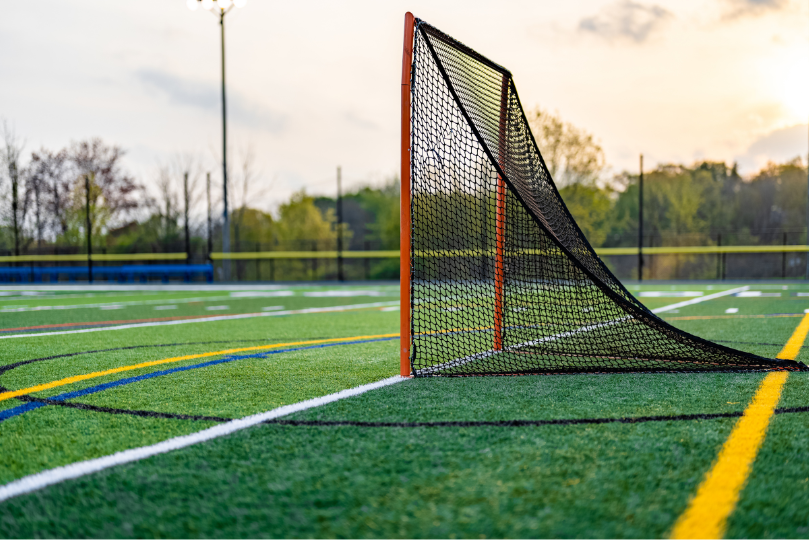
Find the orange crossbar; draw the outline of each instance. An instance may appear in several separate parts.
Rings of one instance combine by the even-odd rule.
[[[496,246],[495,273],[494,333],[493,342],[493,350],[503,350],[503,306],[504,272],[504,250],[506,219],[505,212],[506,186],[502,177],[498,173],[496,191],[496,208],[495,231]],[[503,75],[501,95],[501,105],[498,152],[499,165],[503,170],[505,162],[507,117],[506,117],[509,76]]]
[[[410,153],[411,131],[411,90],[410,85],[412,65],[414,29],[415,19],[411,12],[406,12],[405,19],[401,95],[401,167],[400,176],[401,180],[400,199],[400,359],[400,375],[408,378],[411,374],[410,357],[411,335],[411,278],[411,202]]]

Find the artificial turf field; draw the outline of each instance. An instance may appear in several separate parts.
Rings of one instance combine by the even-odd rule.
[[[709,374],[636,374],[412,379],[282,418],[287,422],[259,425],[210,441],[70,480],[0,502],[1,537],[388,537],[667,537],[765,375],[758,373]],[[0,485],[49,469],[196,432],[227,421],[391,377],[398,372],[398,287],[364,285],[327,287],[253,287],[188,290],[34,290],[8,287],[0,300]],[[809,537],[809,412],[789,412],[809,405],[809,373],[791,373],[750,475],[724,533],[728,537]],[[749,284],[744,296],[725,296],[661,313],[662,318],[685,330],[732,347],[771,357],[779,353],[809,309],[809,285],[772,283],[680,285],[658,283],[631,287],[649,307],[657,308],[700,296],[666,296],[687,291],[706,295]],[[539,421],[532,425],[463,425],[467,422]],[[635,419],[655,416],[655,421],[576,423],[588,419]],[[11,398],[7,391],[34,388]],[[796,358],[807,363],[809,355],[802,350]]]

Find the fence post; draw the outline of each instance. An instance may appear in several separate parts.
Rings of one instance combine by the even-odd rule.
[[[364,267],[365,279],[366,281],[370,280],[370,260],[367,256],[364,259]],[[365,251],[370,251],[370,241],[366,240],[365,243]]]
[[[717,262],[716,279],[719,280],[721,275],[721,260],[722,254],[718,252],[717,253]],[[717,247],[721,247],[721,233],[717,233]]]
[[[316,280],[317,274],[317,260],[316,256],[312,258],[312,281]],[[317,240],[313,240],[313,251],[316,252],[318,251]]]
[[[337,166],[337,198],[336,202],[337,222],[337,278],[340,282],[344,281],[343,262],[343,237],[342,233],[343,223],[343,211],[341,187],[341,167]]]
[[[88,274],[88,279],[89,283],[93,283],[92,245],[90,206],[90,175],[86,173],[85,178],[86,212],[86,226],[87,248]]]
[[[638,216],[639,220],[638,237],[638,279],[641,283],[643,279],[643,200],[643,154],[640,154],[639,190],[639,212]]]

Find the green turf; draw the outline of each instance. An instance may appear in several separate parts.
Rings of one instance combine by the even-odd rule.
[[[61,484],[0,503],[0,537],[94,537],[169,536],[183,537],[336,536],[371,537],[666,537],[726,439],[735,418],[627,424],[414,428],[260,426],[217,440]],[[296,419],[402,422],[605,418],[739,412],[748,404],[763,374],[586,375],[414,380],[294,415]],[[138,382],[74,400],[99,406],[180,413],[238,417],[391,376],[398,371],[397,340],[286,353],[238,361]],[[375,308],[335,313],[306,314],[0,340],[0,365],[57,354],[136,345],[180,344],[82,355],[34,363],[0,375],[2,386],[20,388],[68,376],[173,356],[248,346],[397,332],[399,313]],[[151,443],[211,426],[211,422],[141,418],[50,406],[0,422],[0,483],[51,467]],[[207,305],[230,305],[226,313],[246,313],[275,304],[294,309],[397,300],[395,288],[354,287],[353,291],[380,291],[388,296],[306,296],[337,289],[288,287],[291,297],[233,298],[227,291],[130,294],[97,292],[0,299],[0,329],[20,327],[18,315],[59,323],[145,318],[144,313],[195,315]],[[728,536],[806,537],[805,507],[809,501],[806,413],[776,415],[738,507],[729,521]],[[771,357],[778,353],[809,307],[809,297],[793,296],[809,289],[803,285],[753,284],[749,290],[781,293],[781,297],[724,297],[661,314],[675,326],[730,346]],[[791,374],[779,407],[806,407],[809,376]],[[157,300],[106,312],[97,307],[2,313],[3,306],[109,304]],[[43,397],[161,369],[203,362],[198,359],[95,379],[36,394]],[[636,291],[702,291],[705,295],[742,284],[651,284],[630,287]],[[212,300],[159,313],[152,306],[203,296]],[[652,309],[689,299],[642,297]],[[0,401],[0,410],[19,405],[16,400]]]
[[[255,359],[247,359],[134,383],[82,398],[80,402],[118,408],[228,417],[239,417],[381,379],[395,374],[396,340],[327,349],[286,353]],[[0,483],[47,468],[146,444],[208,427],[209,423],[135,418],[126,415],[112,416],[58,407],[44,407],[0,423],[0,432],[14,435],[0,438]],[[359,312],[350,317],[334,314],[306,314],[309,325],[301,325],[301,315],[273,319],[273,338],[258,339],[257,335],[266,334],[266,322],[261,319],[214,322],[183,326],[183,330],[197,330],[188,339],[205,339],[223,342],[216,344],[138,349],[77,356],[60,361],[44,361],[19,367],[5,374],[1,383],[8,388],[24,388],[39,383],[146,361],[188,354],[261,344],[278,344],[367,335],[377,332],[381,322],[387,327],[395,326],[398,313],[377,311]],[[131,330],[106,332],[104,348],[131,345],[135,338],[138,344],[178,343],[177,327],[152,327],[148,333]],[[43,337],[22,338],[14,343],[33,348],[32,342],[48,342],[49,346],[34,357],[69,351],[91,350],[98,347],[98,333],[61,336],[61,347]],[[122,378],[128,374],[107,376],[41,392],[36,395],[45,397]],[[137,374],[202,362],[208,359],[194,359],[176,363],[138,370]],[[20,404],[12,400],[0,402],[6,408]],[[34,458],[29,455],[31,447],[41,449]],[[116,436],[105,437],[105,430],[111,430]],[[104,427],[98,427],[99,419],[103,419]],[[51,443],[58,440],[70,443]]]
[[[714,449],[727,436],[732,422],[720,421],[707,426],[697,423],[671,425],[662,439],[657,426],[584,427],[511,429],[493,428],[428,430],[262,427],[208,444],[63,484],[34,495],[22,496],[5,504],[0,528],[5,536],[58,536],[369,537],[660,536],[684,506],[687,495],[711,460]]]
[[[21,328],[69,323],[73,324],[93,322],[162,319],[173,317],[226,315],[261,312],[268,308],[295,309],[398,300],[398,291],[390,287],[364,287],[356,289],[357,296],[345,297],[306,296],[336,290],[322,287],[294,288],[285,287],[267,291],[246,291],[197,291],[179,292],[145,291],[134,293],[116,293],[90,296],[84,295],[55,295],[47,297],[25,297],[13,302],[5,297],[0,305],[0,328]],[[53,328],[43,328],[42,331],[53,331]]]

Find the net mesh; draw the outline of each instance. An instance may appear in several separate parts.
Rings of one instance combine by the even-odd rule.
[[[532,136],[510,73],[428,24],[416,21],[411,77],[411,372],[416,376],[649,371],[738,371],[806,368],[799,362],[768,359],[718,345],[678,330],[657,317],[628,292],[594,252],[563,203]]]

